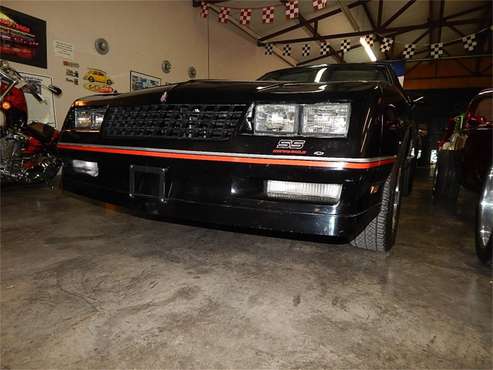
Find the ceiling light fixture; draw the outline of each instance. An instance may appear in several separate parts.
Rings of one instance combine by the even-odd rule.
[[[370,60],[373,62],[377,61],[377,59],[373,51],[368,43],[364,37],[360,37],[360,44],[362,45],[366,52]]]

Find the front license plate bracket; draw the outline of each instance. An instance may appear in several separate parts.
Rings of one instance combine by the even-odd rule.
[[[134,165],[130,165],[129,170],[129,198],[145,198],[158,200],[164,204],[168,199],[166,189],[166,180],[167,168],[154,167]]]

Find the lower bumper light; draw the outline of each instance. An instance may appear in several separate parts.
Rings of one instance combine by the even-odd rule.
[[[93,162],[80,160],[72,160],[72,167],[74,172],[79,173],[85,174],[93,177],[97,177],[99,174],[98,164],[97,162]]]
[[[271,180],[266,181],[266,193],[268,197],[273,198],[293,200],[316,201],[327,203],[335,203],[339,201],[341,193],[342,185],[338,184],[307,183],[301,182],[294,182]]]

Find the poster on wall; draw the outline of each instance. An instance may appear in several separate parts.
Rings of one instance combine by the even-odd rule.
[[[113,81],[107,72],[100,69],[94,68],[88,68],[88,69],[84,76],[83,75],[83,80],[88,81],[83,84],[84,88],[90,91],[102,94],[113,93],[117,91],[112,87]]]
[[[56,127],[54,96],[49,90],[42,86],[47,86],[52,84],[52,78],[47,76],[42,76],[34,74],[21,72],[22,77],[33,86],[38,94],[43,97],[43,102],[40,102],[34,98],[34,96],[30,93],[28,89],[23,89],[24,91],[28,107],[28,118],[29,122],[35,121],[45,123]]]
[[[46,26],[45,21],[0,5],[0,54],[2,59],[43,68],[47,68]]]
[[[134,71],[130,71],[130,91],[134,91],[144,89],[161,85],[161,79],[157,77],[152,76],[142,73]]]

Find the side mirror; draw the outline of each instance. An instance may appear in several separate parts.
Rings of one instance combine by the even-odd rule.
[[[53,85],[49,85],[48,87],[47,85],[48,90],[54,94],[54,95],[58,96],[62,94],[62,90],[58,87]]]

